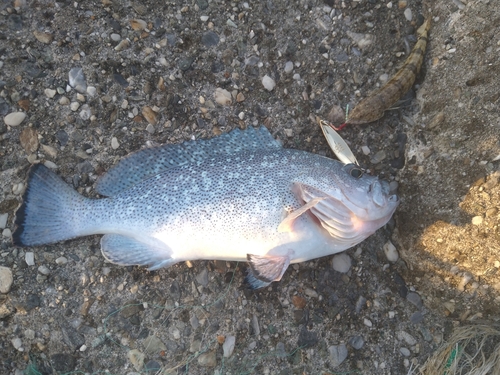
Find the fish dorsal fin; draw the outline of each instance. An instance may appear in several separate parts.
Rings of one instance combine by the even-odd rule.
[[[275,140],[265,126],[257,128],[250,127],[243,131],[238,129],[211,139],[191,141],[187,141],[180,144],[170,144],[142,150],[130,155],[123,159],[98,180],[95,190],[100,194],[106,196],[114,196],[119,193],[150,177],[177,167],[188,164],[196,164],[215,157],[236,155],[240,153],[264,150],[281,149],[280,141]]]

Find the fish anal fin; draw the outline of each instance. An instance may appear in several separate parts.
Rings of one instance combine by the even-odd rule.
[[[296,210],[291,212],[278,226],[278,232],[282,233],[283,232],[291,232],[293,223],[297,218],[318,204],[322,200],[326,197],[319,197],[311,200]]]
[[[255,278],[263,282],[269,283],[275,281],[279,281],[288,267],[290,263],[290,258],[287,256],[272,256],[268,255],[258,256],[260,255],[247,254],[247,259],[252,273]]]
[[[134,265],[149,266],[148,270],[155,270],[164,267],[168,267],[178,262],[172,258],[170,251],[164,244],[153,238],[147,243],[139,241],[133,238],[117,234],[105,234],[101,240],[101,250],[104,257],[109,261],[115,264],[126,266]]]

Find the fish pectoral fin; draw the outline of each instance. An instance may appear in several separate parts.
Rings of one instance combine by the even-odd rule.
[[[257,279],[261,281],[269,283],[273,281],[279,281],[288,267],[290,263],[290,258],[287,256],[266,256],[268,255],[261,256],[257,255],[247,254],[247,260],[249,264],[253,276]]]
[[[292,232],[292,225],[295,219],[309,210],[319,203],[322,200],[326,197],[319,197],[311,200],[298,209],[292,212],[279,224],[278,228],[278,232],[282,233],[283,232]]]
[[[101,240],[101,251],[104,257],[109,261],[116,264],[126,266],[134,265],[149,266],[148,270],[155,270],[164,267],[168,267],[178,262],[171,257],[171,251],[161,242],[153,238],[147,243],[139,241],[133,238],[117,234],[105,234]]]

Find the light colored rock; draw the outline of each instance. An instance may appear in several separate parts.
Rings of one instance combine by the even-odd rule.
[[[47,98],[53,98],[57,93],[58,92],[54,89],[48,89],[48,88],[44,90],[44,92]]]
[[[11,339],[11,342],[15,349],[19,351],[24,351],[24,349],[22,347],[22,340],[18,337]]]
[[[26,113],[22,112],[14,112],[9,114],[4,117],[4,123],[9,126],[17,126],[21,124],[24,120],[26,117]]]
[[[74,112],[78,110],[80,107],[80,103],[76,102],[72,102],[70,105],[70,109]]]
[[[136,370],[137,371],[141,372],[144,366],[145,355],[137,349],[133,349],[128,352],[128,358],[131,363]]]
[[[267,75],[265,75],[262,79],[262,84],[266,90],[271,91],[275,88],[276,84],[274,80],[270,77]]]
[[[45,44],[49,44],[51,43],[53,39],[53,35],[51,33],[36,31],[34,31],[33,34],[38,41]]]
[[[139,19],[132,19],[131,21],[130,19],[130,24],[133,30],[139,31],[147,28],[147,24],[146,21]]]
[[[399,258],[399,255],[397,250],[395,246],[393,245],[391,241],[388,241],[383,247],[384,252],[388,261],[395,263]]]
[[[112,149],[118,149],[120,145],[116,137],[113,137],[111,140],[111,145]]]
[[[153,335],[147,337],[144,341],[144,348],[146,353],[149,354],[156,354],[163,350],[167,349],[164,343],[157,337]]]
[[[215,101],[219,104],[225,106],[231,105],[232,103],[232,97],[230,92],[226,90],[221,88],[217,88],[214,94]]]
[[[48,267],[44,265],[42,265],[38,267],[38,272],[41,274],[46,276],[50,274],[50,271]]]
[[[293,62],[289,61],[288,60],[285,64],[284,71],[286,73],[291,73],[293,70]]]
[[[0,266],[0,293],[6,294],[10,291],[13,281],[13,277],[12,272],[9,267]]]
[[[27,252],[25,255],[25,261],[28,266],[33,266],[35,265],[35,261],[34,254],[33,252]]]
[[[360,49],[363,49],[367,47],[373,43],[375,39],[373,35],[369,34],[355,33],[356,32],[347,31],[347,35],[355,42]]]
[[[55,260],[56,264],[61,265],[67,264],[68,260],[66,257],[59,257]]]
[[[229,358],[232,354],[234,350],[235,346],[235,342],[236,338],[235,336],[226,336],[223,346],[223,355],[225,358]]]
[[[0,229],[2,229],[6,228],[8,217],[8,213],[2,213],[4,214],[0,214]]]
[[[406,8],[404,12],[404,15],[407,20],[408,21],[412,21],[412,12],[411,8]]]
[[[9,228],[5,228],[2,232],[2,236],[5,238],[11,238],[12,234],[11,230]]]
[[[330,356],[330,358],[332,362],[332,368],[336,368],[337,367],[347,358],[348,354],[347,346],[344,344],[340,344],[342,345],[337,345],[331,346],[328,348]]]
[[[341,254],[334,255],[332,259],[332,265],[333,269],[337,271],[337,272],[346,273],[348,272],[352,264],[352,263],[351,259],[349,255],[345,253],[341,253]]]
[[[477,226],[481,225],[483,221],[483,217],[481,216],[476,216],[472,218],[472,224]]]
[[[197,360],[199,365],[203,367],[215,367],[217,363],[216,360],[216,354],[213,350],[208,352],[202,353],[198,358]]]
[[[397,333],[397,338],[402,341],[406,342],[409,346],[413,346],[417,344],[417,340],[410,334],[405,331],[401,331]]]
[[[152,108],[148,106],[144,106],[142,109],[142,114],[146,120],[149,124],[154,125],[157,123],[158,119],[158,115]]]

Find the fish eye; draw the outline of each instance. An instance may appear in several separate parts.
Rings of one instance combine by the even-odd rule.
[[[350,169],[349,174],[354,178],[358,179],[362,177],[363,175],[363,170],[360,168],[354,166]]]

